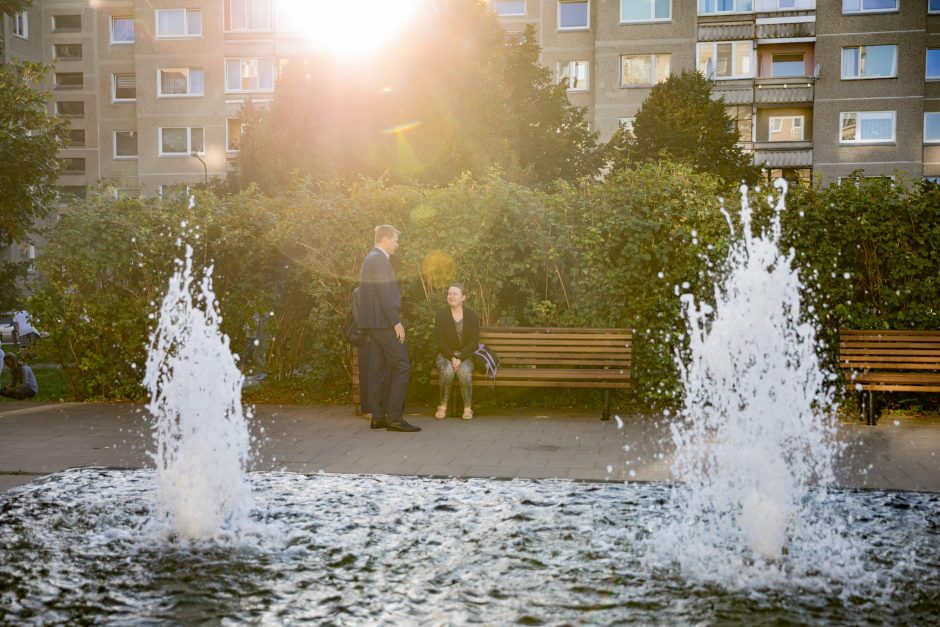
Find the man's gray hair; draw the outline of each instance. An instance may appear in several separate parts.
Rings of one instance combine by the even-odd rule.
[[[378,244],[385,238],[394,239],[400,235],[400,231],[393,226],[385,224],[386,225],[380,225],[375,227],[374,243]]]

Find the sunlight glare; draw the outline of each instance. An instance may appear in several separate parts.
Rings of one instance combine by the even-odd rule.
[[[280,0],[280,22],[282,29],[304,33],[311,43],[324,51],[345,56],[367,54],[393,38],[413,16],[422,0]]]

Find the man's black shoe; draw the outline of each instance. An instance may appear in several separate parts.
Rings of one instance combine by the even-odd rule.
[[[388,423],[383,419],[373,417],[371,421],[370,428],[374,430],[379,429],[384,429],[388,427]]]
[[[388,423],[387,428],[388,431],[401,432],[417,432],[421,431],[421,428],[408,423],[402,418],[399,422],[392,422]]]

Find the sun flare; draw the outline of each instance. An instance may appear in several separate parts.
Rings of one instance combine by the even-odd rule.
[[[305,34],[312,44],[326,52],[346,56],[368,54],[393,38],[414,15],[421,0],[280,0],[280,22],[282,27]]]

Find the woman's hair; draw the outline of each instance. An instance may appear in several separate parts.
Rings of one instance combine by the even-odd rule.
[[[454,281],[449,284],[447,290],[449,292],[450,288],[455,287],[461,290],[461,294],[465,296],[466,296],[466,290],[464,286],[461,282]]]
[[[6,365],[12,369],[15,369],[19,367],[19,362],[15,354],[9,353],[5,353],[3,360]]]

